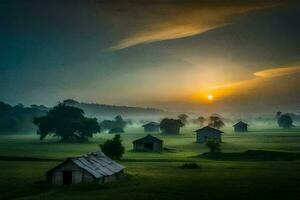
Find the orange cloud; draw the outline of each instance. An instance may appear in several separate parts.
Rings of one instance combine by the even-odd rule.
[[[248,92],[248,91],[256,88],[263,87],[267,79],[276,79],[279,77],[291,75],[300,72],[300,66],[296,66],[294,67],[283,67],[264,70],[253,73],[254,76],[256,76],[255,78],[231,83],[223,85],[212,87],[206,90],[199,92],[196,93],[191,96],[192,101],[200,101],[208,103],[211,102],[207,100],[207,95],[213,95],[217,101],[220,98],[227,96],[234,95],[239,93]]]
[[[255,76],[267,78],[274,77],[283,76],[298,72],[300,71],[300,66],[296,66],[298,67],[285,67],[270,69],[264,70],[257,72],[254,73]]]
[[[208,31],[225,25],[232,22],[235,17],[247,12],[272,6],[277,5],[273,2],[231,3],[202,3],[193,3],[189,2],[187,3],[179,3],[171,4],[169,3],[147,4],[147,7],[140,5],[131,5],[130,9],[126,8],[118,9],[123,11],[113,17],[113,21],[117,28],[120,27],[124,27],[124,23],[126,23],[126,29],[128,29],[123,37],[115,44],[109,50],[116,50],[125,48],[140,44],[150,43],[158,41],[175,39],[180,38],[187,37],[203,33]]]

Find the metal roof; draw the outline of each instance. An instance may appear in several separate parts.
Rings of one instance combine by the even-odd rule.
[[[200,133],[204,131],[207,131],[211,133],[216,133],[220,134],[223,133],[223,132],[217,129],[207,126],[205,127],[197,130],[194,132]]]
[[[141,126],[144,127],[148,127],[146,126],[150,127],[148,126],[153,127],[158,127],[161,125],[159,123],[155,122],[150,122]]]
[[[232,126],[248,126],[248,124],[242,121],[240,121],[234,125]]]
[[[148,135],[142,138],[138,139],[132,142],[135,143],[140,143],[155,142],[162,142],[162,140],[160,140],[160,139],[149,134]]]
[[[70,158],[51,170],[49,172],[55,169],[64,163],[69,160],[73,162],[74,164],[88,172],[96,178],[99,178],[112,175],[121,171],[125,168],[125,167],[119,164],[108,157],[103,153],[99,151],[98,152],[90,153],[82,156]]]

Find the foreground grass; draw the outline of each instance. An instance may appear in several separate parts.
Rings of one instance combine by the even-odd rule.
[[[129,129],[122,137],[127,150],[122,163],[130,177],[126,180],[103,186],[95,185],[82,185],[63,187],[58,187],[47,185],[43,182],[45,180],[44,173],[65,157],[79,155],[99,149],[97,145],[113,135],[101,134],[88,143],[82,144],[65,144],[59,143],[53,138],[40,142],[35,135],[19,136],[0,136],[0,199],[108,199],[185,199],[194,198],[201,199],[219,199],[223,198],[238,199],[299,199],[300,185],[300,161],[252,161],[218,161],[199,158],[199,155],[207,151],[207,148],[203,145],[195,143],[194,127],[184,129],[182,135],[176,136],[165,136],[157,134],[157,136],[163,139],[165,146],[175,150],[174,152],[152,153],[143,153],[131,152],[132,140],[143,136],[142,130],[137,128]],[[293,152],[300,152],[300,130],[287,131],[277,130],[262,130],[258,129],[243,135],[236,135],[229,130],[225,130],[222,147],[224,152],[240,152],[252,149]],[[182,169],[178,167],[188,162],[196,162],[201,169]]]

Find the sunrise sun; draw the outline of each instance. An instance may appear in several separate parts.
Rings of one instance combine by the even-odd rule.
[[[211,100],[209,101],[213,100],[214,96],[213,98],[213,95],[210,94],[207,96],[208,100]]]

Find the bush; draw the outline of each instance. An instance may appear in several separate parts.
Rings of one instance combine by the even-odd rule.
[[[212,154],[221,152],[220,143],[218,141],[214,140],[207,140],[206,144],[209,149],[210,149],[210,153],[212,153]]]
[[[293,121],[291,117],[289,115],[285,114],[283,115],[281,115],[278,119],[277,124],[278,122],[279,127],[286,128],[291,128],[293,125]]]
[[[115,135],[113,139],[112,140],[108,140],[103,143],[105,144],[100,144],[101,151],[106,155],[112,159],[115,160],[121,160],[122,157],[125,151],[125,149],[123,145],[122,146],[122,141],[120,137],[120,135]]]
[[[201,167],[196,163],[188,163],[184,164],[178,168],[187,169],[198,169]]]

